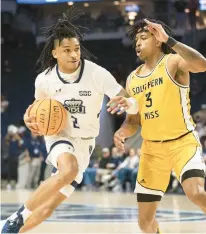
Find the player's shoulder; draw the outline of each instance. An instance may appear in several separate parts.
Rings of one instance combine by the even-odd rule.
[[[47,69],[37,75],[35,82],[37,84],[44,82],[45,82],[49,79],[48,78],[52,72],[52,70],[49,70]]]
[[[90,69],[90,71],[93,70],[95,72],[102,72],[103,71],[108,72],[106,69],[99,65],[93,62],[88,60],[84,60],[85,62],[85,67]]]
[[[167,54],[166,57],[167,58],[166,61],[166,66],[168,69],[172,69],[172,70],[177,68],[179,63],[182,59],[182,58],[180,55],[176,54]]]
[[[132,78],[135,74],[136,73],[136,69],[132,71],[132,73],[131,71],[127,77],[127,82],[130,82]]]

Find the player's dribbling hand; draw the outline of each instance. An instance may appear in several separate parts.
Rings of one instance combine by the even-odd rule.
[[[117,131],[114,135],[114,143],[116,147],[120,150],[124,152],[124,147],[125,137],[123,132],[119,131]]]
[[[29,118],[29,114],[31,107],[32,109],[32,105],[30,105],[27,109],[24,115],[24,120],[25,124],[30,131],[35,135],[42,136],[40,135],[44,135],[38,130],[38,123],[36,123],[36,117],[34,116],[30,116]]]
[[[131,104],[132,103],[128,102],[128,98],[126,98],[121,96],[117,96],[113,98],[107,103],[107,106],[110,107],[106,110],[112,114],[116,113],[116,111],[118,115],[119,115],[125,112],[131,105]]]
[[[169,37],[163,28],[161,24],[154,23],[149,21],[149,20],[146,19],[144,20],[147,24],[147,28],[150,32],[150,33],[154,35],[154,36],[158,41],[166,43],[167,42]]]

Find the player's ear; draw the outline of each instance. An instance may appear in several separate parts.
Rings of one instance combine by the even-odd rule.
[[[57,59],[57,55],[56,50],[52,50],[52,54],[55,59]]]
[[[156,46],[160,48],[162,44],[163,43],[157,40],[156,41]]]

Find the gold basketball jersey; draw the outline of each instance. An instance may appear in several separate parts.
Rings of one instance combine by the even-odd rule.
[[[157,64],[155,68],[147,75],[143,76],[137,75],[136,70],[131,73],[128,79],[128,85],[130,93],[137,100],[139,104],[139,112],[141,117],[142,133],[142,137],[147,140],[156,141],[161,141],[173,139],[177,138],[185,134],[190,131],[194,130],[195,126],[190,113],[189,86],[181,85],[174,81],[168,71],[167,66],[167,60],[170,55],[164,55]]]

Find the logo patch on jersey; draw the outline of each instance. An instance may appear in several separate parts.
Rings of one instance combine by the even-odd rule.
[[[75,99],[71,99],[69,100],[65,100],[64,103],[64,107],[72,114],[77,114],[75,113],[84,114],[86,113],[85,108],[84,104],[83,106],[83,102],[84,101]]]
[[[91,96],[91,91],[79,91],[79,95],[82,96]]]

